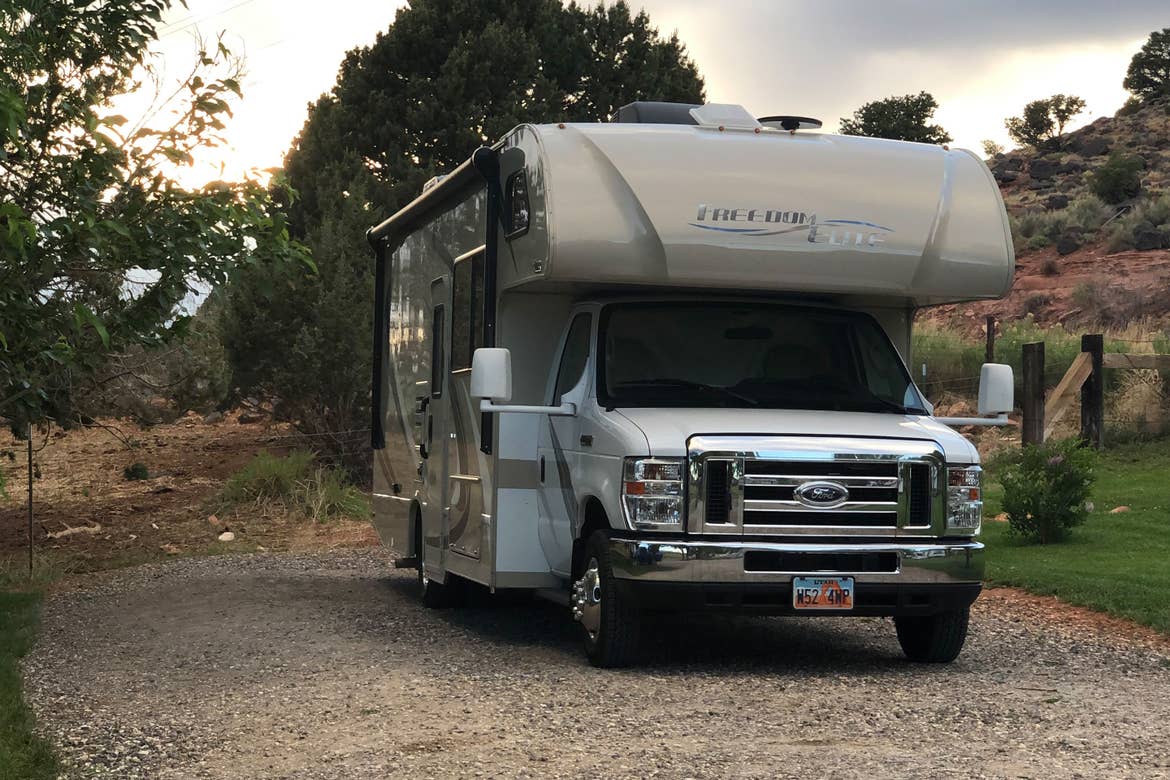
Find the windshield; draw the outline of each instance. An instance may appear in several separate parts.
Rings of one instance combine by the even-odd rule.
[[[605,309],[600,323],[599,402],[608,407],[730,407],[908,413],[925,414],[923,403],[894,347],[873,319],[863,314],[767,303],[675,302],[663,303],[616,304]]]

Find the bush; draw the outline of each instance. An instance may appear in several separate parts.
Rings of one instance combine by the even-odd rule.
[[[123,468],[123,478],[128,481],[144,480],[149,478],[149,471],[145,464],[140,462],[136,462]]]
[[[369,505],[363,493],[348,483],[341,471],[317,466],[311,453],[295,451],[281,458],[262,451],[241,470],[230,477],[218,497],[221,510],[246,504],[278,503],[315,521],[320,521],[339,516],[363,516],[369,514]]]
[[[1088,174],[1089,186],[1093,193],[1109,204],[1119,204],[1137,195],[1141,190],[1141,172],[1143,164],[1140,158],[1114,151],[1105,163]]]
[[[1027,446],[1013,456],[1006,456],[1000,465],[999,480],[1003,487],[1003,510],[1007,515],[1011,533],[1030,543],[1046,544],[1060,541],[1067,537],[1072,528],[1084,522],[1089,512],[1087,501],[1091,494],[1096,453],[1075,439]]]
[[[1160,244],[1164,242],[1165,237],[1170,236],[1170,192],[1156,197],[1146,198],[1137,203],[1111,226],[1107,248],[1110,252],[1138,248],[1139,244],[1147,248],[1147,244],[1138,239],[1148,239],[1151,231],[1162,234]]]

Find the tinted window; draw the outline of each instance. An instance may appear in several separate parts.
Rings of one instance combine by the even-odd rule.
[[[451,371],[470,368],[474,350],[483,344],[483,320],[484,276],[483,252],[477,253],[456,263],[453,275],[453,296],[451,362]]]
[[[563,394],[577,385],[583,373],[588,359],[591,324],[591,316],[587,314],[579,314],[572,321],[559,365],[553,401],[553,405],[559,405]]]
[[[440,398],[442,394],[443,381],[444,351],[444,305],[434,307],[432,319],[432,352],[431,375],[431,394],[433,398]]]

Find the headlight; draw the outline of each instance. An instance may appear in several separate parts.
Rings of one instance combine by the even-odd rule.
[[[683,494],[682,484],[683,460],[662,458],[627,458],[624,462],[622,490],[622,502],[627,522],[634,528],[644,530],[669,530],[681,528],[682,520]]]
[[[982,469],[978,466],[953,467],[948,469],[947,508],[947,531],[957,531],[973,535],[978,534],[981,528],[983,502],[982,501]]]

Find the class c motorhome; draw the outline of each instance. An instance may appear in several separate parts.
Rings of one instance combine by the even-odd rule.
[[[733,610],[779,614],[892,616],[903,650],[913,660],[947,662],[959,654],[983,572],[981,473],[976,449],[947,424],[1002,424],[1012,407],[1012,370],[990,363],[982,369],[978,419],[937,419],[909,373],[912,317],[923,306],[1004,296],[1013,280],[1014,256],[1003,200],[986,166],[971,152],[939,146],[807,132],[810,121],[784,117],[762,123],[737,105],[632,104],[610,123],[523,125],[426,188],[417,199],[369,232],[377,263],[373,441],[375,526],[402,566],[417,566],[422,601],[432,607],[452,605],[468,581],[495,589],[528,589],[561,602],[581,626],[587,657],[601,667],[633,662],[645,613],[658,610]]]

